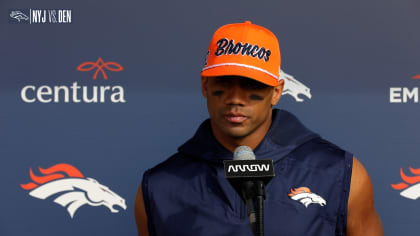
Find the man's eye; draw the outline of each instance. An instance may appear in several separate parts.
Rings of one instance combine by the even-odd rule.
[[[213,91],[212,94],[214,96],[220,96],[225,92],[221,90],[215,90],[217,91]]]
[[[260,100],[264,100],[264,97],[260,96],[261,95],[251,94],[250,97],[251,100],[260,101]]]

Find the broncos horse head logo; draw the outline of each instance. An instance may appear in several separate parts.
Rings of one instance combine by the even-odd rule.
[[[283,95],[288,94],[294,97],[297,102],[303,102],[304,100],[297,95],[302,94],[311,99],[311,94],[310,89],[290,75],[285,73],[285,72],[280,69],[280,79],[284,79],[284,82]]]
[[[31,167],[30,172],[30,176],[33,182],[30,182],[26,184],[21,184],[21,187],[26,190],[31,190],[28,195],[43,200],[52,196],[56,196],[54,202],[66,208],[72,219],[78,208],[84,205],[99,206],[104,205],[113,213],[120,212],[113,206],[119,206],[125,210],[126,208],[125,200],[105,186],[101,184],[94,179],[90,178],[85,178],[83,174],[78,169],[71,165],[67,164],[58,164],[46,169],[40,168],[38,169],[44,176],[36,176],[33,172]]]
[[[400,175],[402,179],[405,182],[403,182],[396,184],[391,184],[391,187],[396,190],[401,190],[400,195],[406,198],[414,200],[418,199],[420,196],[420,168],[418,169],[414,169],[410,167],[409,168],[410,172],[417,176],[408,176],[404,173],[402,168],[400,168]]]
[[[326,205],[326,201],[320,196],[314,193],[312,193],[310,189],[306,187],[298,187],[300,188],[291,189],[291,193],[288,194],[289,197],[294,200],[299,201],[307,208],[310,204],[315,203],[320,204],[318,205],[324,206]]]

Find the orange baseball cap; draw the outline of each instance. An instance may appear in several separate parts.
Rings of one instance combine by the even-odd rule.
[[[216,30],[213,36],[208,49],[206,63],[202,69],[201,76],[206,77],[234,75],[246,77],[250,78],[271,86],[275,86],[279,85],[280,77],[280,72],[281,58],[279,44],[275,35],[269,30],[261,26],[253,24],[248,20],[243,23],[238,23],[225,25]]]

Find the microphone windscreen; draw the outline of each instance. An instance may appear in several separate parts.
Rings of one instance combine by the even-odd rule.
[[[247,146],[240,146],[235,149],[234,154],[233,160],[254,160],[256,159],[254,154],[251,148]]]

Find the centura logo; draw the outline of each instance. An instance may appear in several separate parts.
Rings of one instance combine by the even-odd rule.
[[[229,165],[228,170],[228,172],[244,172],[251,171],[249,172],[264,171],[269,171],[270,164],[238,164],[236,165]]]
[[[12,18],[16,20],[20,23],[22,21],[20,20],[27,21],[29,20],[29,17],[21,11],[19,10],[14,10],[16,11],[11,11],[9,15]]]
[[[105,186],[100,184],[94,179],[85,177],[78,169],[71,165],[62,163],[63,164],[58,164],[46,169],[39,168],[39,171],[45,176],[36,176],[30,167],[29,173],[33,182],[19,185],[26,190],[30,190],[29,195],[35,198],[41,199],[43,200],[53,196],[55,197],[54,202],[66,208],[72,219],[76,211],[82,206],[87,204],[91,206],[100,206],[102,205],[109,208],[112,213],[118,213],[119,211],[113,207],[118,206],[125,210],[126,208],[125,200]]]
[[[36,102],[45,103],[58,103],[62,102],[67,103],[104,103],[108,101],[115,103],[125,103],[126,101],[123,87],[119,85],[109,86],[79,86],[78,82],[73,82],[71,86],[65,85],[52,86],[44,85],[40,86],[28,85],[22,88],[21,93],[21,99],[26,103],[32,103]],[[97,80],[97,75],[101,72],[104,80],[108,80],[108,77],[104,70],[104,68],[111,71],[122,71],[123,67],[119,64],[115,62],[106,62],[106,64],[101,57],[95,62],[85,62],[76,67],[78,71],[89,71],[97,68],[92,78],[93,80]]]
[[[115,62],[106,62],[106,64],[100,56],[96,62],[85,62],[81,64],[77,67],[77,70],[82,71],[89,71],[94,69],[97,68],[92,78],[94,80],[96,80],[99,70],[102,74],[104,79],[107,80],[108,78],[104,70],[103,71],[104,66],[107,70],[114,71],[122,71],[123,69],[123,67],[119,64]]]
[[[410,102],[417,103],[419,102],[419,91],[418,87],[409,88],[405,87],[390,87],[389,98],[389,102],[392,103],[406,103]],[[420,73],[419,75],[413,76],[412,79],[420,79]]]
[[[298,201],[300,201],[306,208],[311,204],[316,203],[322,206],[325,206],[327,201],[320,196],[314,193],[312,193],[310,189],[306,187],[298,187],[300,188],[291,189],[291,192],[287,195],[292,199]]]
[[[311,99],[311,94],[310,89],[290,75],[285,73],[285,72],[280,69],[280,79],[284,79],[284,86],[282,95],[286,95],[288,94],[295,98],[296,102],[302,102],[305,101],[301,98],[299,98],[299,94],[302,94]]]
[[[403,182],[396,184],[391,184],[391,187],[396,190],[402,190],[400,193],[401,196],[410,199],[415,200],[419,198],[420,196],[420,168],[418,169],[414,169],[410,167],[409,168],[410,172],[417,176],[408,176],[404,173],[402,168],[400,168],[400,175],[401,177],[404,182]]]

